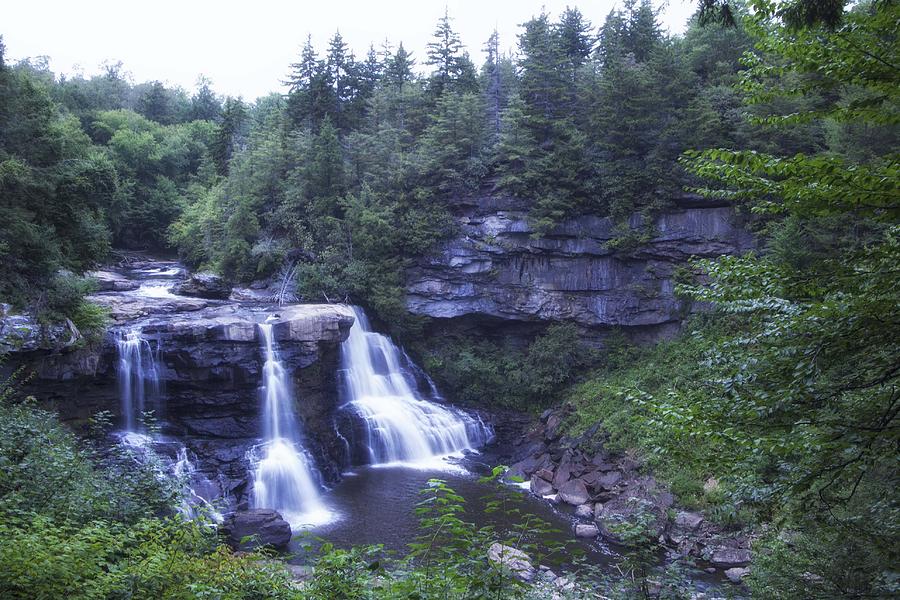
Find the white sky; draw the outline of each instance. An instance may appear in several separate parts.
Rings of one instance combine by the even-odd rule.
[[[360,59],[373,41],[377,49],[387,37],[395,47],[401,40],[421,67],[435,25],[447,6],[454,26],[478,66],[482,61],[481,47],[496,26],[503,51],[515,50],[519,25],[545,8],[554,20],[567,5],[578,7],[594,26],[599,26],[618,0],[337,0],[307,1],[265,0],[245,1],[223,0],[4,0],[0,9],[0,35],[4,37],[9,62],[28,57],[47,56],[55,73],[72,73],[80,69],[87,75],[96,73],[103,62],[121,60],[136,82],[159,80],[192,90],[200,73],[212,79],[215,92],[252,99],[272,91],[283,91],[281,83],[309,33],[321,55],[336,29]],[[679,34],[696,6],[695,0],[668,0],[661,17],[666,29]]]

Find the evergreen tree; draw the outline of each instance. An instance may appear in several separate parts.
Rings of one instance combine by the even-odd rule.
[[[499,35],[495,28],[484,47],[486,58],[482,73],[485,81],[484,88],[487,101],[488,117],[492,127],[494,135],[499,135],[500,129],[501,115],[504,105],[502,91],[502,79],[500,66]]]
[[[539,16],[523,24],[524,31],[519,35],[519,43],[521,54],[519,91],[525,103],[528,123],[536,140],[542,144],[550,142],[552,137],[553,123],[564,110],[566,94],[569,87],[564,67],[564,57],[562,53],[547,14],[543,13]]]
[[[344,161],[338,131],[329,117],[325,116],[313,141],[306,171],[306,179],[308,183],[307,193],[312,203],[312,212],[315,217],[340,217],[339,198],[344,194]]]
[[[565,66],[568,71],[572,86],[576,83],[579,69],[585,64],[592,51],[594,43],[591,23],[585,19],[578,9],[567,7],[562,14],[558,23],[555,28],[555,33]]]
[[[416,65],[411,53],[409,53],[405,50],[401,42],[396,52],[390,57],[385,68],[384,79],[387,84],[395,87],[402,93],[404,85],[410,84],[414,79],[413,67]]]
[[[192,97],[191,104],[191,120],[201,120],[218,121],[221,115],[221,105],[211,88],[211,80],[203,76],[198,78],[196,94]]]
[[[247,114],[246,106],[240,98],[227,97],[222,112],[222,118],[211,144],[210,153],[215,163],[217,172],[221,175],[227,175],[230,161],[232,157]]]
[[[138,102],[138,112],[148,118],[162,124],[170,124],[175,121],[172,117],[172,107],[169,95],[166,90],[164,85],[159,81],[155,81],[150,83],[147,89],[140,98]]]

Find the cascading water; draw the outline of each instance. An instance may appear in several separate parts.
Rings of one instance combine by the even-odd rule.
[[[148,402],[156,402],[160,395],[160,375],[158,367],[158,356],[159,344],[157,343],[156,352],[152,349],[149,341],[144,338],[140,330],[136,329],[119,333],[117,340],[118,361],[117,376],[125,428],[129,432],[137,431],[139,419],[145,411]]]
[[[479,447],[488,441],[491,432],[479,419],[460,411],[425,400],[417,393],[411,375],[401,367],[402,352],[388,337],[371,331],[366,315],[361,309],[353,307],[355,319],[348,338],[342,345],[342,375],[349,404],[363,420],[365,426],[366,444],[370,462],[376,464],[403,462],[419,462]]]
[[[320,498],[317,474],[310,458],[302,448],[302,440],[293,407],[293,399],[290,389],[288,374],[278,358],[271,323],[263,323],[258,325],[264,346],[263,386],[260,391],[264,432],[263,457],[257,464],[254,479],[253,507],[277,509],[286,520],[294,526],[318,523],[328,519],[329,513]]]
[[[199,472],[186,447],[182,446],[178,449],[175,462],[172,468],[172,474],[183,486],[183,500],[177,511],[189,519],[195,519],[203,515],[215,522],[220,523],[223,519],[222,514],[211,504],[211,500],[218,496],[218,491],[213,483],[205,476]]]

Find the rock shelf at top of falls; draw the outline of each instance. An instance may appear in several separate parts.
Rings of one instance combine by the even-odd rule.
[[[313,304],[297,304],[278,306],[247,294],[237,290],[228,301],[221,299],[224,282],[210,283],[211,275],[189,276],[181,264],[171,261],[146,260],[132,263],[118,268],[92,272],[91,276],[98,281],[100,291],[90,296],[91,300],[107,308],[114,322],[113,328],[138,327],[145,333],[187,342],[217,341],[250,343],[259,340],[257,324],[268,320],[272,324],[274,339],[278,341],[341,343],[346,338],[353,320],[353,313],[337,305]],[[198,276],[204,285],[216,287],[215,297],[207,298],[181,293],[186,287],[196,294]]]

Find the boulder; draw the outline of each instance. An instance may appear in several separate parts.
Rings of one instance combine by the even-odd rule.
[[[103,292],[110,291],[116,292],[135,290],[140,287],[140,282],[135,280],[130,279],[119,273],[112,271],[92,271],[85,274],[95,281],[97,291]]]
[[[292,537],[291,525],[282,518],[281,514],[271,509],[250,509],[235,512],[224,521],[221,527],[229,542],[234,548],[246,550],[266,546],[270,546],[281,549],[286,548]],[[248,537],[253,539],[244,541]]]
[[[189,279],[176,286],[175,293],[188,296],[192,296],[209,299],[215,299],[224,300],[228,299],[231,293],[231,285],[226,282],[222,277],[214,273],[206,272],[199,272],[191,275]]]
[[[595,538],[600,534],[599,529],[596,525],[592,524],[586,524],[580,523],[575,526],[575,533],[576,537],[585,538]]]
[[[540,477],[534,475],[531,477],[530,488],[533,493],[540,496],[545,496],[553,493],[554,489],[551,483]]]
[[[713,566],[721,568],[746,567],[750,562],[751,558],[751,554],[750,550],[738,548],[717,547],[713,549],[709,561]]]
[[[704,519],[702,515],[698,513],[682,511],[677,514],[674,521],[674,525],[679,529],[686,531],[696,531]]]
[[[554,413],[548,418],[546,423],[545,438],[548,441],[553,441],[559,438],[561,434],[560,428],[562,423],[562,417]]]
[[[559,496],[563,502],[576,506],[584,504],[591,498],[585,483],[579,479],[575,479],[567,482],[563,486],[559,488]]]
[[[555,487],[559,489],[572,478],[572,466],[571,458],[568,452],[562,456],[562,458],[555,472],[552,482]]]
[[[594,506],[590,504],[583,504],[576,507],[575,512],[575,516],[579,518],[586,519],[592,519],[594,515]]]
[[[536,457],[531,456],[512,465],[509,469],[506,475],[515,477],[526,478],[532,475],[538,467],[539,459]]]
[[[750,570],[744,567],[734,567],[725,570],[724,573],[728,580],[735,584],[740,584],[747,575],[749,574]]]
[[[545,468],[543,468],[538,470],[533,474],[549,482],[552,482],[554,474],[552,470]]]
[[[491,544],[488,550],[488,558],[490,561],[504,566],[517,576],[525,581],[529,581],[535,576],[535,570],[528,555],[524,552],[515,548],[495,542]]]
[[[596,486],[601,489],[606,490],[611,490],[621,481],[623,477],[621,472],[617,471],[610,471],[605,473],[604,473],[597,479]]]

